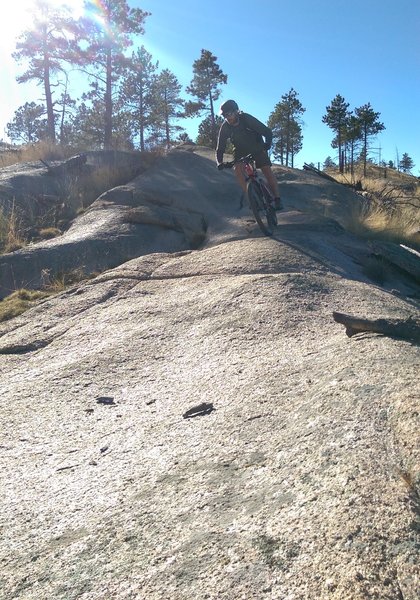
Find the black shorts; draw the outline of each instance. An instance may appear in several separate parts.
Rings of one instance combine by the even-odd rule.
[[[245,155],[250,153],[253,155],[255,162],[257,168],[259,168],[267,166],[271,166],[272,164],[268,155],[267,151],[263,148],[262,148],[255,151],[247,152]],[[238,160],[245,154],[240,154],[235,152],[234,160]]]

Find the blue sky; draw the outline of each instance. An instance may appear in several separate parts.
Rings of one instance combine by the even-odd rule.
[[[197,0],[128,0],[129,6],[138,7],[151,13],[145,24],[145,35],[138,38],[138,45],[144,44],[162,69],[169,68],[185,88],[192,80],[192,63],[199,57],[203,48],[212,52],[221,68],[228,77],[227,85],[223,86],[220,101],[233,97],[242,109],[265,122],[283,94],[294,88],[306,110],[303,116],[303,150],[295,157],[295,166],[300,167],[306,162],[322,163],[327,156],[335,157],[335,150],[330,147],[334,133],[322,122],[326,107],[337,94],[341,94],[353,109],[369,102],[387,128],[372,142],[377,158],[380,150],[382,160],[394,160],[406,151],[416,163],[412,174],[420,175],[420,0],[282,0],[236,0],[204,2]],[[1,133],[19,105],[35,98],[28,93],[31,86],[15,84],[17,65],[6,62],[6,68],[2,68],[0,123]],[[183,123],[192,138],[196,138],[199,120],[195,119]],[[67,0],[76,3],[81,0]]]

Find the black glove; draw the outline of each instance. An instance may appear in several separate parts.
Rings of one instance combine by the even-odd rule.
[[[223,163],[219,163],[217,166],[217,168],[219,171],[224,169],[224,165]]]
[[[267,143],[267,141],[264,145],[265,150],[268,151],[269,151],[271,147],[271,143]]]

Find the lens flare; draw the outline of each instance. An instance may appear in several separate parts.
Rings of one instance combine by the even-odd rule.
[[[85,4],[85,17],[96,23],[99,28],[103,30],[104,34],[110,38],[115,38],[118,32],[116,23],[113,23],[110,17],[109,10],[103,0],[88,0]]]

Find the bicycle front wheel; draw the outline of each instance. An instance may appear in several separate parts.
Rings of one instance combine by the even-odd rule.
[[[259,227],[264,234],[268,236],[272,235],[277,224],[276,214],[269,201],[265,196],[264,192],[261,188],[260,184],[251,179],[248,183],[247,188],[247,193],[250,206]]]

